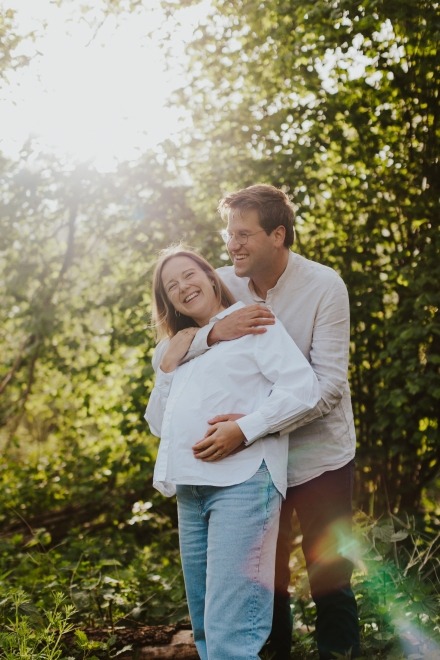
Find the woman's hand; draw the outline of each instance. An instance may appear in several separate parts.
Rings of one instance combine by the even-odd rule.
[[[234,421],[225,421],[212,424],[207,431],[204,438],[192,446],[194,457],[203,461],[212,462],[220,460],[244,447],[243,442],[245,437],[238,424]]]
[[[179,331],[175,336],[170,339],[169,343],[160,363],[160,369],[164,372],[171,372],[175,370],[187,352],[192,342],[195,335],[199,329],[198,327],[190,327]]]

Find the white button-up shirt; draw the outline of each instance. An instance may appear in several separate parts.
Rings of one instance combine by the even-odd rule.
[[[156,372],[156,380],[145,414],[152,433],[161,437],[153,480],[154,486],[166,496],[175,494],[175,484],[225,486],[240,483],[254,475],[264,459],[275,485],[284,497],[287,485],[288,436],[267,437],[270,428],[312,410],[319,399],[319,385],[311,367],[279,321],[260,335],[248,335],[232,341],[220,342],[206,352],[169,373],[162,372],[157,364],[163,352],[162,345],[157,351],[157,355],[153,362]],[[226,411],[244,414],[237,422],[248,441],[255,441],[244,450],[215,462],[207,462],[194,458],[192,446],[203,438],[208,427],[207,420]],[[237,303],[216,316],[213,321],[225,316],[244,304]]]

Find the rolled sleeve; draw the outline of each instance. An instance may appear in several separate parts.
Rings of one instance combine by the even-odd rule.
[[[186,354],[181,361],[181,365],[201,355],[207,351],[210,347],[207,342],[208,340],[208,336],[214,325],[214,321],[209,323],[198,330]]]
[[[236,420],[236,422],[242,431],[246,439],[245,445],[249,445],[259,438],[265,435],[269,429],[268,425],[262,413],[257,411]]]
[[[266,333],[258,336],[255,341],[255,357],[262,374],[273,384],[270,394],[257,410],[236,420],[246,438],[246,444],[250,444],[255,440],[283,429],[285,425],[306,415],[318,404],[320,393],[318,381],[309,363],[278,320],[275,325],[269,328]]]
[[[148,422],[151,433],[160,438],[164,412],[175,372],[164,372],[158,365],[163,354],[164,349],[166,345],[159,344],[153,356],[152,364],[156,371],[155,385],[150,395],[144,415],[145,420]],[[160,355],[156,355],[159,351]]]

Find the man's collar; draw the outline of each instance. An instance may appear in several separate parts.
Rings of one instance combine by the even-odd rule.
[[[283,283],[284,280],[289,278],[291,270],[294,268],[295,253],[292,251],[290,249],[286,266],[284,270],[277,281],[274,287],[268,290],[268,293],[274,290]],[[266,301],[260,296],[259,296],[255,290],[251,279],[249,277],[247,285],[252,296],[256,301]]]

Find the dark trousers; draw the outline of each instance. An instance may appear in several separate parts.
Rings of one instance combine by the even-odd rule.
[[[272,630],[269,640],[269,646],[275,660],[289,660],[292,640],[292,623],[288,588],[290,581],[289,559],[291,553],[293,536],[292,515],[295,509],[299,521],[303,538],[302,542],[312,597],[316,605],[316,636],[320,660],[333,659],[333,653],[343,653],[351,649],[353,658],[360,655],[359,628],[356,602],[350,584],[353,564],[343,556],[350,553],[352,514],[352,495],[354,472],[354,462],[352,461],[340,469],[326,472],[320,476],[304,484],[289,488],[281,509],[280,528],[277,545],[274,612]]]

